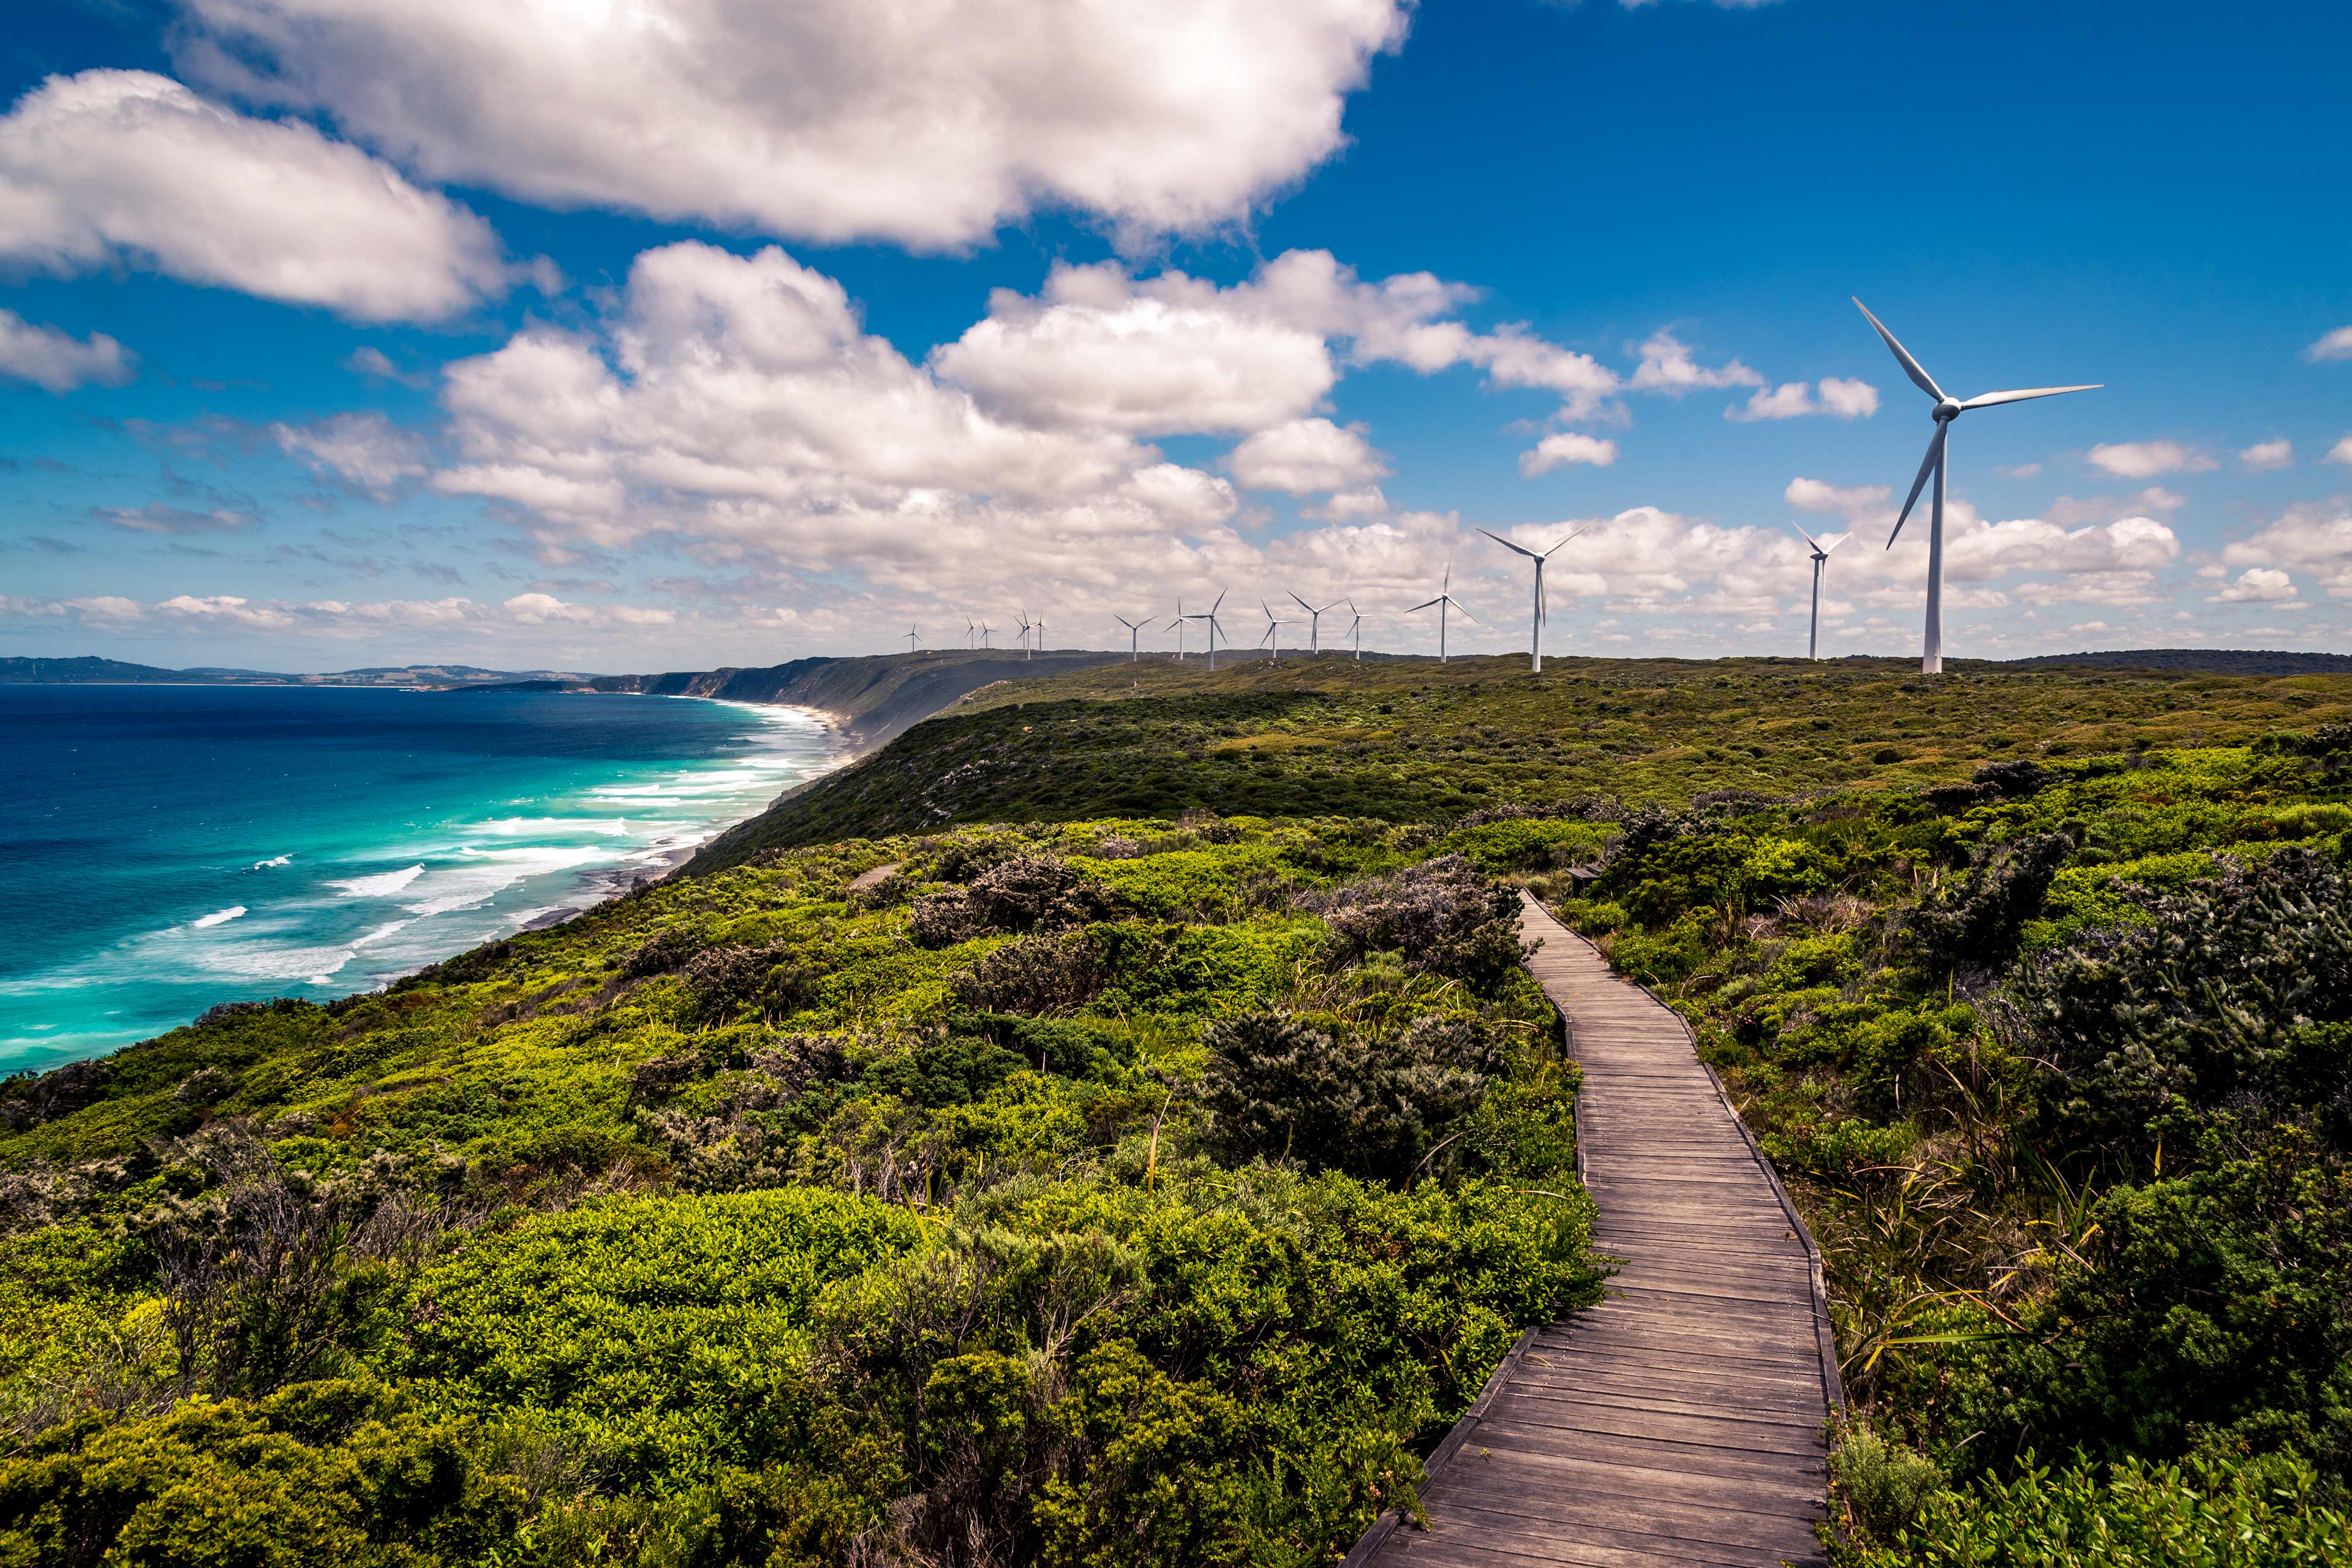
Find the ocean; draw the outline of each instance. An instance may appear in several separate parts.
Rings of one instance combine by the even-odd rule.
[[[802,710],[658,697],[419,692],[369,689],[0,685],[0,1074],[97,1055],[183,1024],[216,1003],[294,995],[319,1000],[377,987],[415,968],[626,887],[835,761],[835,738]]]

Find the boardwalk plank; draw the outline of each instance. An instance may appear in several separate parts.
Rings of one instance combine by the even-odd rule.
[[[1528,966],[1567,1020],[1571,1050],[1585,1073],[1577,1112],[1583,1178],[1600,1210],[1594,1246],[1621,1263],[1601,1303],[1534,1332],[1458,1434],[1448,1462],[1423,1489],[1428,1531],[1383,1521],[1349,1554],[1350,1568],[1425,1563],[1444,1568],[1759,1568],[1823,1561],[1811,1524],[1821,1516],[1826,1482],[1824,1421],[1836,1393],[1813,1257],[1784,1197],[1692,1048],[1683,1022],[1643,991],[1612,975],[1599,954],[1528,900],[1522,913],[1522,935],[1543,943]]]

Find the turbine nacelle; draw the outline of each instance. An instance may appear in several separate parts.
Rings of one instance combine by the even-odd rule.
[[[1957,417],[1963,410],[1964,405],[1958,400],[1946,396],[1937,403],[1932,412],[1932,416],[1937,423],[1946,423]]]

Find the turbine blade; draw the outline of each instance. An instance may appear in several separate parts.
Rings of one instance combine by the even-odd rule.
[[[1483,624],[1476,621],[1476,617],[1457,601],[1452,601],[1449,597],[1449,602],[1454,611],[1461,614],[1475,624]]]
[[[1227,590],[1221,590],[1219,595],[1212,608],[1210,615],[1213,616],[1217,609],[1221,607],[1223,600],[1226,595]]]
[[[2100,389],[2105,384],[2093,384],[2084,385],[2036,388],[1998,392],[1979,395],[1962,402],[1960,407],[1965,410],[2086,390]]]
[[[1890,534],[1886,548],[1891,548],[1940,458],[1949,426],[1948,422],[1938,426],[1894,530]]]
[[[1530,558],[1536,558],[1538,552],[1529,550],[1511,541],[1483,528],[1475,530],[1509,550]]]
[[[1293,591],[1290,595],[1294,601],[1299,603],[1301,606],[1311,614],[1318,613],[1314,607]]]
[[[1443,601],[1439,598],[1435,598],[1411,607],[1405,613],[1409,614],[1415,613],[1437,605]]]
[[[1577,530],[1560,540],[1542,552],[1542,557],[1547,558],[1559,549],[1591,531],[1598,524],[1590,524]]]
[[[1945,395],[1925,370],[1884,325],[1855,298],[1850,297],[1885,342],[1913,383],[1938,403],[1944,400]]]
[[[1800,526],[1792,522],[1789,525],[1797,531],[1816,552],[1820,552],[1822,548],[1816,540],[1808,532]]]
[[[1824,557],[1855,536],[1850,529],[1847,533],[1841,535],[1826,547],[1818,547]]]

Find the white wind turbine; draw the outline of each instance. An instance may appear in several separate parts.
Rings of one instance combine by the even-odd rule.
[[[911,624],[908,635],[910,655],[917,651],[917,634],[916,629]]]
[[[1272,652],[1272,662],[1278,662],[1279,655],[1278,629],[1281,625],[1287,624],[1283,618],[1274,616],[1269,606],[1262,598],[1261,606],[1268,624],[1266,632],[1261,641],[1261,646],[1270,646]]]
[[[1360,661],[1360,626],[1363,616],[1349,599],[1347,603],[1351,614],[1352,620],[1349,630],[1356,661]]]
[[[1321,614],[1329,612],[1345,601],[1336,601],[1318,609],[1293,591],[1290,596],[1310,615],[1310,654],[1319,654],[1319,618]]]
[[[1207,624],[1209,648],[1208,655],[1210,670],[1213,672],[1217,637],[1223,629],[1215,617],[1225,594],[1222,589],[1210,612],[1197,612],[1182,616],[1183,619],[1202,619]]]
[[[1908,378],[1935,401],[1936,432],[1886,546],[1890,549],[1932,473],[1934,483],[1931,508],[1927,588],[1922,665],[1923,673],[1937,674],[1941,672],[1941,583],[1948,438],[1952,423],[1961,413],[1982,407],[2101,387],[2104,384],[2013,390],[1984,394],[1962,402],[1945,394],[1913,356],[1856,298],[1854,301],[1895,357]]]
[[[1446,637],[1447,614],[1450,608],[1463,608],[1463,613],[1476,625],[1475,618],[1450,595],[1450,561],[1446,566],[1440,595],[1409,609],[1406,613],[1415,613],[1434,606],[1440,609],[1440,652],[1441,663],[1446,662]]]
[[[1811,547],[1812,566],[1811,618],[1809,637],[1809,658],[1818,659],[1818,633],[1823,569],[1831,552],[1853,537],[1852,531],[1840,535],[1825,547],[1803,530],[1791,524]]]
[[[989,638],[992,630],[987,623],[982,622],[978,626],[980,642],[979,646],[985,651],[989,647]]]
[[[1024,659],[1034,657],[1034,651],[1030,648],[1029,637],[1033,627],[1024,612],[1016,612],[1016,621],[1020,645],[1024,652]]]
[[[1150,621],[1149,616],[1134,622],[1115,613],[1114,619],[1130,631],[1130,661],[1134,662],[1139,659],[1139,639],[1140,631],[1149,627]]]
[[[967,645],[968,648],[978,646],[978,624],[968,617],[967,635]]]
[[[1591,529],[1592,524],[1571,532],[1540,552],[1530,550],[1482,528],[1476,530],[1489,539],[1534,562],[1534,584],[1531,627],[1531,669],[1538,673],[1541,669],[1541,630],[1548,617],[1544,584],[1544,568],[1549,555]]]
[[[1034,640],[1033,650],[1042,648],[1045,632],[1045,618],[1041,613],[1033,624]]]

